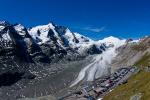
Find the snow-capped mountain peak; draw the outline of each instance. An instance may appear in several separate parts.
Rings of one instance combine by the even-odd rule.
[[[10,23],[6,21],[0,21],[0,27],[2,25],[3,26],[10,25]]]
[[[18,33],[19,34],[22,36],[25,36],[26,34],[25,27],[23,25],[19,24],[18,24],[14,26],[15,29]]]
[[[54,29],[54,26],[50,23],[46,25],[41,25],[31,28],[33,29],[28,30],[30,35],[36,40],[40,40],[36,42],[39,42],[39,44],[42,43],[44,43],[48,41],[49,40],[48,37],[48,33],[50,29]]]
[[[26,39],[27,38],[33,39],[35,43],[39,45],[44,44],[46,44],[55,45],[55,46],[65,50],[68,48],[70,48],[76,51],[81,54],[89,52],[93,54],[94,53],[99,53],[106,49],[103,48],[114,46],[118,47],[124,44],[125,42],[125,40],[121,40],[115,37],[111,36],[103,39],[104,40],[95,41],[85,36],[75,32],[70,31],[69,29],[63,26],[59,26],[52,23],[48,23],[47,25],[41,25],[33,27],[32,28],[27,30],[24,26],[20,24],[11,25],[7,22],[3,21],[0,24],[0,29],[3,33],[3,34],[0,35],[5,39],[10,39],[10,35],[11,33],[12,34],[9,29],[7,31],[5,30],[6,35],[3,31],[6,26],[10,25],[10,27],[13,27],[15,31],[16,31],[18,35],[13,35],[15,36],[19,36]],[[9,32],[10,34],[8,34]],[[91,51],[92,49],[92,53]],[[23,40],[24,42],[24,39]]]
[[[112,45],[116,47],[118,47],[124,44],[126,40],[124,39],[120,39],[113,36],[110,36],[103,39],[104,40],[99,40],[99,42],[107,44],[107,46]]]

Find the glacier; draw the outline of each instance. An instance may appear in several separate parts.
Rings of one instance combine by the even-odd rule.
[[[117,54],[117,53],[116,49],[121,46],[124,45],[126,40],[121,40],[112,36],[109,37],[104,39],[99,41],[99,42],[104,43],[108,44],[107,45],[107,46],[112,45],[114,46],[112,46],[105,51],[104,50],[102,54],[98,54],[93,57],[92,62],[93,63],[91,63],[85,67],[80,71],[78,76],[71,85],[70,87],[72,87],[76,85],[81,81],[84,79],[86,79],[88,81],[93,81],[93,80],[103,76],[109,75],[111,72],[111,65],[110,67],[111,62],[113,59]]]

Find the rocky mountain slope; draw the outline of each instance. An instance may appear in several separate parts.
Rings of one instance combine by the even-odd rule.
[[[122,99],[123,100],[136,100],[134,99],[141,100],[149,100],[150,96],[149,89],[150,91],[150,85],[149,87],[150,81],[150,67],[149,69],[150,63],[150,37],[148,36],[142,39],[137,43],[131,44],[129,44],[120,48],[121,53],[116,56],[118,62],[113,61],[115,62],[111,65],[115,65],[112,67],[117,67],[117,69],[120,65],[125,66],[135,66],[139,68],[140,70],[140,72],[136,74],[131,77],[130,78],[126,84],[123,84],[119,86],[111,92],[107,94],[104,98],[104,100],[120,100],[121,97]],[[121,59],[119,61],[118,59],[119,57],[125,57]],[[125,49],[122,49],[123,48]]]
[[[64,88],[69,87],[78,75],[81,69],[90,64],[93,60],[95,55],[101,54],[108,49],[114,47],[114,42],[110,41],[95,41],[77,33],[71,32],[68,28],[50,23],[46,25],[42,25],[38,26],[28,29],[20,24],[11,24],[5,21],[1,21],[0,24],[0,82],[0,98],[4,100],[9,100],[11,97],[11,100],[15,100],[19,98],[28,97],[33,97],[44,96],[50,94],[54,95],[58,92]],[[113,39],[118,39],[113,37],[109,37],[108,40],[112,38]]]
[[[137,65],[139,65],[139,61],[144,58],[146,57],[148,58],[150,54],[150,37],[148,36],[140,40],[138,41],[140,42],[127,43],[126,45],[122,46],[119,48],[118,49],[119,52],[115,59],[113,60],[112,64],[113,68],[122,67]]]

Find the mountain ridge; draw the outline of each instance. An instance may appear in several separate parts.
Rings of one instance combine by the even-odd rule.
[[[110,74],[110,64],[112,59],[118,54],[116,51],[117,48],[127,43],[125,39],[119,39],[115,37],[111,36],[102,40],[95,41],[78,33],[71,32],[69,29],[63,26],[59,26],[52,23],[45,25],[36,26],[29,29],[20,24],[11,24],[5,21],[0,21],[0,39],[3,41],[0,41],[0,63],[1,67],[0,76],[8,75],[8,81],[11,74],[15,80],[16,77],[16,81],[12,82],[11,86],[5,86],[8,88],[3,88],[0,92],[1,92],[0,97],[3,97],[3,100],[8,99],[16,100],[16,98],[31,97],[35,94],[38,96],[44,96],[48,93],[49,94],[57,95],[57,93],[63,89],[70,86],[73,82],[77,83],[83,80],[87,81],[91,81],[96,78],[102,77],[102,74]],[[20,92],[14,93],[8,90],[18,91]],[[78,75],[84,76],[79,80]],[[11,95],[6,98],[7,93]],[[56,84],[58,83],[64,83],[62,84]],[[131,42],[133,41],[128,41]]]

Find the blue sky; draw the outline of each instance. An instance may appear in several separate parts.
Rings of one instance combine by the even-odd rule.
[[[68,27],[73,31],[78,32],[92,38],[96,40],[101,39],[108,36],[116,36],[122,38],[137,38],[145,36],[150,34],[150,1],[148,0],[0,0],[0,20],[6,20],[10,22],[11,23],[15,23],[17,22],[29,27],[35,26],[41,24],[46,24],[50,22],[53,22],[59,25],[63,25]]]

